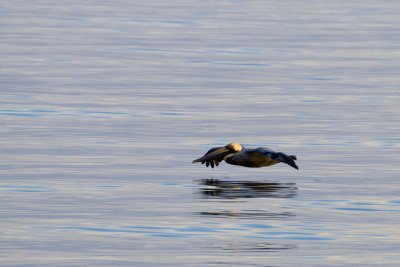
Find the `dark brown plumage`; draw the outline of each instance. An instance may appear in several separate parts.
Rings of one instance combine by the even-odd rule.
[[[293,155],[287,155],[281,152],[276,152],[270,149],[265,147],[261,147],[254,149],[248,149],[237,143],[230,143],[224,147],[220,147],[210,148],[204,156],[192,161],[192,163],[202,162],[201,163],[211,167],[218,166],[221,161],[225,161],[229,164],[255,168],[270,166],[282,162],[296,169],[299,169],[295,162],[297,159],[297,157]]]

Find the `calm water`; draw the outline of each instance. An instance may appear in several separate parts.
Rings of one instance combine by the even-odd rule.
[[[400,137],[400,16],[400,4],[394,1],[202,1],[45,1],[2,2],[0,12],[0,121],[0,214],[0,265],[5,266],[400,266]],[[190,163],[212,146],[223,145],[233,141],[249,146],[268,146],[275,150],[298,155],[300,171],[281,164],[257,170],[222,164],[214,170]]]

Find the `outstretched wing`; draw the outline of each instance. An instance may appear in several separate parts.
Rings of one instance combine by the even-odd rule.
[[[249,159],[251,159],[252,164],[260,167],[263,166],[268,166],[273,165],[280,162],[287,164],[292,167],[298,170],[298,166],[295,164],[294,160],[297,160],[296,156],[289,156],[284,153],[280,152],[276,152],[270,149],[263,147],[259,147],[259,148],[246,151],[246,155],[247,154]]]
[[[202,157],[193,161],[192,163],[201,162],[202,164],[206,164],[207,168],[209,166],[211,166],[213,169],[215,164],[215,166],[218,166],[220,162],[224,160],[225,156],[229,154],[230,153],[229,150],[224,147],[216,147],[209,150],[208,150],[206,154]]]
[[[235,161],[240,163],[236,165],[240,165],[248,167],[261,167],[275,165],[273,164],[279,163],[279,161],[275,155],[276,154],[274,151],[264,148],[259,148],[255,149],[245,149],[239,154],[229,159],[230,163]]]
[[[267,157],[268,159],[277,160],[278,156],[278,153],[268,148],[264,147],[260,147],[256,149],[252,149],[247,152],[247,154],[253,157],[263,157],[263,158]]]
[[[276,152],[270,149],[263,147],[261,147],[256,150],[256,151],[273,160],[276,160],[283,163],[287,164],[292,167],[298,170],[299,169],[294,160],[297,160],[297,157],[294,155],[288,155],[282,152]]]

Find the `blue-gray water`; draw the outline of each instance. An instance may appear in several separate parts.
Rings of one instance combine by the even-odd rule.
[[[49,1],[3,1],[0,11],[0,153],[0,265],[5,266],[400,266],[400,261],[400,137],[400,4],[394,1]],[[260,169],[252,169],[222,164],[214,170],[190,163],[211,147],[233,141],[252,147],[264,146],[298,156],[299,171],[282,164]]]

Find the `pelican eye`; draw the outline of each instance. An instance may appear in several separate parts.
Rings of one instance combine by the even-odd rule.
[[[226,146],[227,149],[232,150],[233,148],[234,147],[230,144]]]

